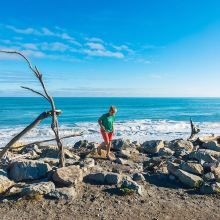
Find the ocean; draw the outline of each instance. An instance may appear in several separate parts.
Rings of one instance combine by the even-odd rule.
[[[201,135],[216,134],[220,134],[220,98],[80,98],[55,98],[56,108],[62,110],[62,114],[59,118],[60,130],[61,136],[71,135],[76,132],[83,131],[84,135],[80,137],[65,139],[64,144],[69,147],[73,146],[76,141],[83,139],[100,142],[101,138],[97,121],[100,116],[108,111],[109,106],[115,105],[118,110],[116,117],[116,131],[115,138],[127,138],[141,142],[153,139],[159,139],[170,140],[176,138],[187,138],[190,134],[190,125],[189,121],[190,117],[201,130]],[[50,106],[44,99],[40,98],[22,97],[18,98],[12,97],[0,97],[0,147],[3,147],[8,141],[36,118],[41,112],[50,110]],[[50,118],[44,121],[37,127],[27,134],[21,141],[27,143],[34,141],[47,139],[53,137],[53,133],[49,128],[51,120]]]

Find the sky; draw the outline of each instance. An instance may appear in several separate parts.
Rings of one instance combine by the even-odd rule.
[[[21,0],[17,1],[11,0],[0,0],[0,49],[9,50],[17,50],[23,52],[41,72],[50,93],[55,96],[75,97],[220,97],[220,92],[220,10],[220,0],[98,0]],[[4,54],[0,54],[0,96],[34,96],[28,91],[24,90],[19,86],[27,86],[39,90],[41,89],[37,80],[24,61],[18,57]]]

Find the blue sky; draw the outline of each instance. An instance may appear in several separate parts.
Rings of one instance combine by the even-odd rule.
[[[220,97],[220,82],[220,1],[216,0],[135,0],[61,0],[32,0],[6,1],[2,0],[0,10],[0,49],[19,50],[26,54],[38,67],[43,74],[48,88],[54,96],[109,96],[180,97]],[[29,96],[29,92],[21,90],[20,85],[41,89],[36,80],[21,59],[7,55],[0,55],[0,96]]]

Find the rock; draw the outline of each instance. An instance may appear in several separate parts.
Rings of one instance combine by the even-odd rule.
[[[158,153],[159,156],[166,156],[164,157],[168,156],[172,156],[174,153],[175,152],[170,149],[165,147],[162,148],[161,147]]]
[[[208,163],[214,163],[218,161],[211,155],[207,152],[207,150],[200,151],[202,150],[200,150],[196,152],[191,152],[191,153],[187,155],[188,159],[194,159],[200,162],[200,164],[202,160]]]
[[[220,152],[220,146],[217,141],[208,141],[210,142],[206,142],[202,144],[202,146],[203,148],[215,151]]]
[[[141,147],[142,147],[144,153],[154,154],[155,153],[159,152],[160,149],[164,147],[164,142],[161,140],[153,140],[151,141],[147,141],[143,143]]]
[[[83,176],[82,174],[82,170],[77,166],[73,165],[73,166],[58,168],[54,173],[52,178],[55,184],[63,186],[77,185],[78,183],[82,181]]]
[[[107,173],[105,177],[105,184],[110,185],[116,185],[120,183],[122,179],[122,175],[121,175],[117,173]]]
[[[0,169],[0,176],[3,176],[8,177],[7,171],[3,170],[5,169]]]
[[[122,183],[120,189],[124,194],[129,194],[136,193],[140,195],[143,195],[143,190],[142,186],[141,186],[134,181],[128,178],[123,178]]]
[[[118,139],[116,139],[112,141],[112,150],[117,151],[122,151],[120,150],[125,149],[130,146],[131,143],[130,140]]]
[[[125,160],[121,158],[118,158],[113,162],[124,165],[127,164],[127,160]]]
[[[202,175],[203,173],[203,168],[201,164],[190,162],[185,162],[186,163],[182,163],[180,166],[181,169],[185,171],[193,174]]]
[[[63,187],[61,188],[57,188],[53,191],[47,194],[50,197],[58,199],[63,199],[70,200],[75,198],[77,194],[76,189],[73,187]]]
[[[4,175],[0,175],[0,194],[6,192],[9,188],[15,184],[14,182],[7,178],[8,177]]]
[[[214,180],[215,178],[214,174],[210,172],[208,173],[206,173],[203,177],[204,180],[207,181]]]
[[[92,158],[87,158],[82,161],[80,163],[81,166],[87,168],[91,168],[95,166],[95,160]]]
[[[23,149],[22,147],[21,153],[24,154],[34,152],[38,154],[41,154],[42,152],[41,148],[40,150],[38,146],[39,145],[34,144],[33,145],[29,145],[24,147]]]
[[[116,157],[124,158],[125,159],[129,159],[131,156],[131,154],[129,150],[125,149],[125,150],[118,151],[116,155]]]
[[[168,172],[173,175],[176,176],[176,172],[179,168],[179,164],[171,162],[168,162],[167,165]]]
[[[21,195],[37,195],[35,194],[39,195],[42,195],[50,193],[50,192],[55,190],[55,186],[53,182],[49,181],[47,182],[42,182],[30,184],[26,185],[21,191]]]
[[[135,181],[145,181],[145,177],[140,173],[134,173],[132,179]]]
[[[21,183],[17,183],[10,188],[6,193],[5,195],[8,196],[13,196],[21,194],[22,190],[26,184],[22,182]]]
[[[180,169],[177,169],[176,173],[175,171],[175,175],[180,181],[181,182],[185,185],[192,188],[199,188],[203,183],[204,182],[202,178],[198,176],[187,172]]]
[[[216,182],[214,183],[205,183],[201,186],[200,191],[202,194],[209,194],[220,193],[220,183]]]
[[[176,140],[174,140],[169,143],[169,148],[174,151],[180,151],[184,149],[189,152],[191,152],[193,150],[193,146],[192,142],[186,140],[180,139]]]
[[[39,179],[45,177],[46,177],[47,173],[51,170],[51,167],[47,164],[43,162],[30,160],[19,160],[21,161],[16,161],[11,164],[9,170],[9,174],[10,178],[17,182],[19,181],[26,180],[30,180]]]
[[[216,160],[220,161],[220,152],[219,152],[212,150],[207,150],[201,149],[197,152],[200,152],[205,153],[215,158]]]
[[[85,175],[85,179],[84,177],[85,181],[93,184],[103,184],[105,183],[105,179],[106,173],[104,172],[97,172],[95,173],[91,173],[86,176]]]
[[[74,144],[74,148],[77,149],[82,148],[86,148],[88,144],[88,141],[86,140],[81,140],[79,141]]]
[[[212,166],[210,166],[210,169],[214,176],[216,180],[216,181],[220,182],[220,164],[212,164]]]

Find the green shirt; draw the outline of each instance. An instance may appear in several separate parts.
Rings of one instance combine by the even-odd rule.
[[[113,130],[113,122],[115,121],[115,117],[114,115],[110,115],[107,113],[105,114],[103,114],[100,119],[101,121],[101,123],[104,127],[106,132],[112,132]]]

